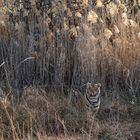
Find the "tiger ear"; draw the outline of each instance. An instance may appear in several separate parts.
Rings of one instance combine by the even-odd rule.
[[[95,83],[95,87],[100,88],[101,87],[101,83],[97,83],[96,85]]]
[[[89,82],[88,81],[86,85],[87,87],[87,88],[91,87],[91,83]]]

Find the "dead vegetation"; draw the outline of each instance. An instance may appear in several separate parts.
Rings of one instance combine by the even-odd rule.
[[[15,95],[11,96],[2,96],[0,103],[0,112],[1,110],[0,119],[1,117],[0,126],[0,135],[1,139],[11,139],[15,140],[20,139],[40,139],[38,140],[45,139],[76,139],[74,140],[83,139],[95,139],[93,140],[99,139],[103,140],[110,139],[110,140],[115,139],[115,140],[120,139],[125,140],[130,138],[138,140],[139,136],[139,126],[140,128],[139,116],[140,108],[120,102],[108,102],[108,107],[106,104],[102,105],[99,112],[94,120],[87,119],[86,116],[82,115],[71,107],[68,103],[68,97],[61,97],[57,96],[58,92],[51,93],[46,91],[40,88],[27,87],[29,88],[24,89],[23,96],[18,100]]]
[[[140,4],[139,0],[133,0],[129,1],[121,0],[97,0],[94,2],[90,0],[75,1],[65,0],[16,0],[4,1],[0,0],[0,104],[0,109],[2,113],[0,115],[0,135],[1,139],[32,139],[33,137],[37,139],[52,139],[51,134],[57,135],[58,139],[63,139],[63,137],[67,139],[89,139],[90,134],[92,134],[102,140],[111,139],[122,140],[129,139],[136,140],[140,137],[139,132],[140,124],[139,120],[140,88],[140,49],[139,45],[140,41]],[[90,132],[90,122],[84,122],[85,118],[79,119],[79,116],[74,116],[78,114],[69,107],[67,99],[70,87],[84,92],[84,85],[88,82],[99,82],[103,85],[101,91],[102,105],[100,111],[97,116],[97,125],[95,122],[95,132],[91,133]],[[68,138],[71,134],[76,135],[74,138]],[[133,129],[130,125],[134,125]]]

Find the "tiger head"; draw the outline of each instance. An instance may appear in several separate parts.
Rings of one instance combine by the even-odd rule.
[[[88,82],[87,85],[86,89],[86,93],[88,97],[93,97],[97,95],[98,94],[100,94],[100,90],[101,84],[100,83],[94,84]]]

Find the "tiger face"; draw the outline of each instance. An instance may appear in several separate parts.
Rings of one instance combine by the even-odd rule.
[[[100,93],[100,89],[101,85],[100,83],[94,84],[88,82],[87,84],[86,93],[89,98],[92,97],[93,97]]]

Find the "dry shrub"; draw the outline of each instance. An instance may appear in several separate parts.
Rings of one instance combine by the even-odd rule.
[[[28,112],[33,113],[32,115],[34,118],[32,119],[36,122],[33,123],[33,128],[35,128],[36,133],[38,130],[42,132],[46,131],[46,133],[52,133],[56,134],[61,133],[62,125],[60,121],[59,120],[59,111],[61,111],[62,107],[66,106],[63,104],[66,102],[62,101],[64,102],[61,101],[61,99],[53,97],[54,96],[48,96],[48,95],[43,89],[39,89],[41,90],[32,87],[28,87],[30,88],[25,89],[23,93],[23,100],[26,108]],[[61,104],[60,104],[61,102],[63,103]]]
[[[110,120],[106,120],[106,124],[104,121],[103,124],[100,125],[103,127],[100,127],[101,131],[100,131],[101,133],[99,135],[99,139],[101,139],[116,140],[120,139],[121,140],[131,139],[135,139],[137,140],[139,137],[139,124],[137,123],[135,124],[131,122],[125,122],[121,123],[117,121]]]
[[[11,38],[5,45],[1,47],[1,57],[3,61],[6,61],[6,70],[8,74],[10,85],[15,88],[22,88],[26,85],[38,85],[42,84],[53,85],[64,85],[81,86],[88,81],[100,81],[104,86],[104,88],[113,88],[120,91],[122,87],[129,88],[124,84],[129,78],[123,75],[123,71],[130,70],[129,81],[129,86],[130,84],[135,91],[139,84],[139,77],[135,76],[139,73],[139,57],[140,59],[139,50],[139,41],[138,34],[140,30],[139,25],[135,26],[132,25],[132,20],[136,21],[134,16],[129,17],[129,12],[125,10],[114,13],[113,16],[109,14],[106,8],[106,5],[101,8],[103,9],[98,11],[99,7],[88,11],[88,6],[83,7],[80,3],[73,1],[72,3],[61,1],[61,4],[57,1],[45,3],[46,2],[25,2],[22,9],[17,0],[16,5],[21,10],[17,12],[15,8],[10,14],[13,16],[7,14],[8,18],[3,21],[9,24],[2,28],[3,32],[7,32]],[[130,25],[123,24],[122,14],[126,14]],[[118,10],[121,5],[124,10],[126,8],[124,4],[119,5],[116,3],[110,2],[107,7],[113,4]],[[4,81],[5,72],[1,72],[1,80]],[[87,1],[83,1],[83,5],[87,5]],[[46,8],[48,5],[49,9],[43,9],[40,7]],[[129,8],[132,5],[127,4]],[[26,59],[32,57],[34,59]],[[0,70],[3,71],[3,66]],[[62,5],[65,9],[61,8]]]
[[[8,8],[4,7],[0,13],[0,41],[0,88],[4,89],[11,94],[11,89],[23,90],[23,98],[19,103],[12,97],[9,98],[10,102],[6,108],[1,107],[2,114],[1,115],[1,135],[9,139],[11,135],[16,139],[18,133],[19,138],[25,135],[36,136],[38,130],[41,133],[53,133],[57,134],[61,132],[66,134],[68,130],[88,133],[90,127],[86,128],[87,123],[79,119],[80,114],[65,104],[68,104],[63,93],[64,91],[60,93],[56,92],[48,93],[39,88],[35,88],[35,86],[44,85],[55,88],[58,86],[62,88],[67,87],[82,89],[83,85],[88,82],[98,82],[102,83],[102,102],[101,111],[102,115],[107,114],[107,118],[113,117],[115,118],[121,111],[125,119],[125,113],[129,111],[130,117],[140,116],[135,112],[139,112],[138,107],[140,103],[140,98],[139,94],[140,88],[140,61],[140,49],[139,44],[140,40],[139,15],[139,10],[137,11],[138,4],[125,3],[127,2],[122,0],[120,5],[118,1],[113,2],[105,1],[95,1],[95,7],[92,7],[93,2],[89,0],[89,8],[86,0],[84,0],[82,4],[75,1],[70,2],[60,1],[32,1],[22,1],[23,5],[17,1],[13,5],[13,1],[9,1]],[[3,120],[6,113],[7,119]],[[80,130],[82,125],[85,130]],[[5,95],[2,95],[2,99],[5,99]],[[113,115],[110,115],[111,111],[114,111]],[[120,104],[119,99],[123,99]],[[32,85],[34,87],[28,87]],[[132,103],[135,105],[130,105]]]
[[[21,139],[31,137],[38,138],[39,136],[41,137],[44,135],[55,135],[57,136],[62,135],[68,137],[73,134],[78,134],[87,139],[90,137],[92,138],[93,137],[97,139],[99,130],[99,127],[97,122],[91,119],[90,120],[85,118],[80,118],[81,116],[79,112],[72,112],[74,108],[70,108],[67,98],[60,98],[53,93],[49,94],[42,89],[40,88],[29,87],[24,89],[23,95],[21,101],[20,99],[20,103],[17,99],[9,96],[6,101],[6,97],[5,96],[1,102],[1,107],[0,105],[1,112],[0,119],[1,117],[0,125],[1,123],[0,131],[1,129],[0,137],[3,137],[9,139],[10,137],[15,140],[16,139]]]
[[[84,117],[83,119],[79,112],[73,111],[73,107],[72,109],[70,105],[69,107],[69,98],[63,97],[59,97],[55,95],[60,93],[53,93],[49,94],[45,92],[45,91],[41,89],[36,89],[31,87],[26,89],[25,90],[23,94],[23,99],[25,103],[26,107],[26,108],[29,112],[33,112],[32,111],[36,114],[32,115],[33,116],[35,117],[35,125],[44,124],[39,130],[46,130],[46,133],[50,134],[55,133],[53,134],[58,134],[62,133],[66,135],[71,134],[71,132],[78,133],[76,132],[83,134],[81,133],[86,133],[88,134],[91,128],[91,122],[93,121],[93,128],[92,135],[97,137],[98,133],[97,133],[99,128],[98,127],[98,123],[94,122],[94,120],[90,120],[89,120]]]

